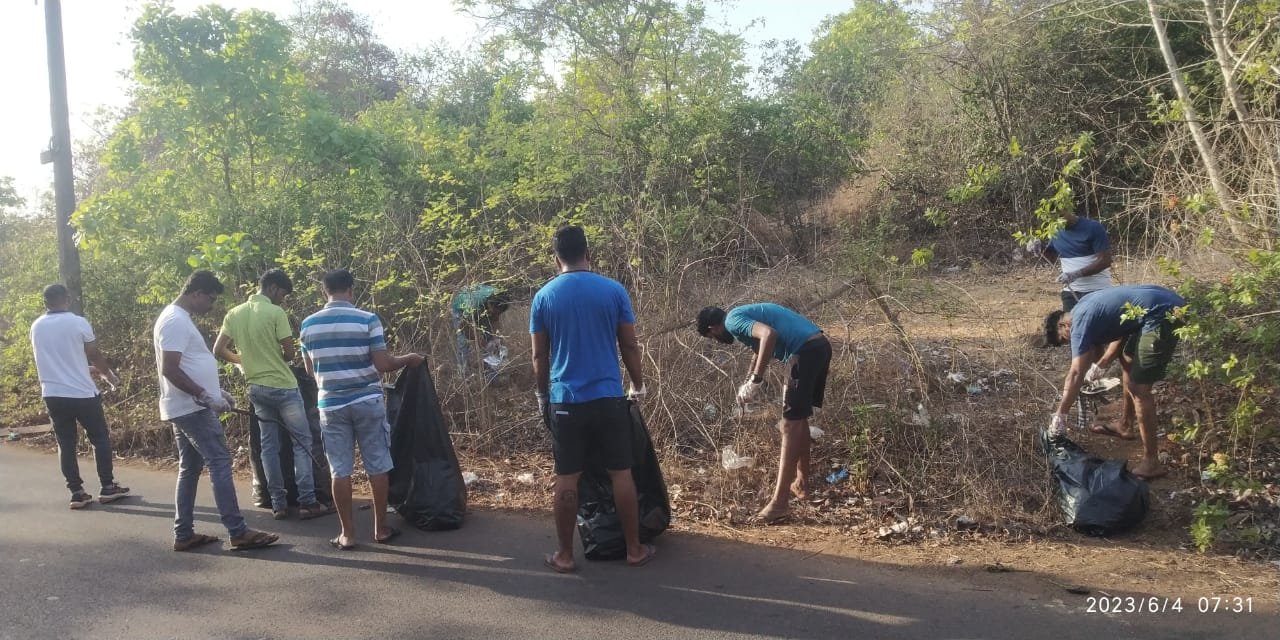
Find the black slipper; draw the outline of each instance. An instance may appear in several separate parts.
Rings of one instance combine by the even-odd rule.
[[[345,551],[352,550],[356,548],[356,544],[347,544],[345,545],[340,542],[342,536],[339,536],[329,540],[329,544],[333,547],[340,550]]]
[[[380,544],[388,544],[402,534],[401,531],[393,527],[388,527],[389,533],[385,536],[381,538],[375,538],[374,542]]]

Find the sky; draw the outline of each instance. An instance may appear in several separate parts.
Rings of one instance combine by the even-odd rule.
[[[6,99],[0,102],[0,177],[12,176],[20,195],[35,203],[39,192],[52,186],[52,165],[39,164],[40,151],[49,145],[50,127],[44,0],[0,0],[0,60],[5,60],[3,78]],[[129,82],[124,74],[132,64],[132,50],[126,34],[144,3],[140,0],[63,0],[62,7],[71,132],[74,139],[95,138],[94,123],[101,108],[125,106]],[[381,40],[394,50],[415,51],[440,40],[462,49],[481,40],[480,25],[471,17],[454,12],[451,0],[347,0],[347,6],[371,19]],[[731,0],[721,3],[707,1],[709,26],[742,33],[752,47],[771,39],[795,39],[805,44],[825,17],[851,9],[854,0]],[[272,12],[283,18],[294,12],[296,0],[222,0],[216,3],[234,9],[256,8]],[[187,14],[210,0],[171,0],[176,11]]]

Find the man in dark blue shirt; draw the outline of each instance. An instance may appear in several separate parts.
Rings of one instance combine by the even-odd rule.
[[[588,455],[601,455],[612,482],[615,504],[627,546],[627,565],[642,566],[656,554],[654,546],[640,543],[637,493],[631,470],[634,462],[630,429],[631,419],[623,390],[618,358],[620,349],[632,386],[629,396],[638,399],[645,394],[640,347],[635,332],[634,315],[628,294],[620,283],[591,271],[585,233],[580,226],[569,226],[558,229],[553,242],[559,274],[535,294],[530,312],[533,364],[539,407],[551,430],[556,474],[553,507],[559,550],[544,557],[545,565],[561,574],[576,570],[572,547],[578,504],[577,485]]]
[[[765,372],[771,356],[782,362],[794,361],[784,398],[783,420],[777,425],[782,434],[779,468],[773,496],[757,517],[767,523],[778,522],[790,514],[789,501],[793,494],[798,499],[806,499],[811,444],[809,420],[815,407],[822,407],[831,354],[830,343],[817,325],[795,311],[776,304],[764,303],[735,307],[727,313],[718,307],[712,306],[702,309],[697,318],[697,330],[703,336],[730,345],[735,339],[755,351],[750,377],[739,389],[738,400],[747,403],[762,398]]]
[[[1066,416],[1084,383],[1099,378],[1109,364],[1119,356],[1122,368],[1122,382],[1126,400],[1120,421],[1115,426],[1095,425],[1091,432],[1133,440],[1132,424],[1136,420],[1144,447],[1144,458],[1132,471],[1136,476],[1153,479],[1167,474],[1159,463],[1155,425],[1156,409],[1152,388],[1154,383],[1164,378],[1178,341],[1174,330],[1186,301],[1171,290],[1152,285],[1137,285],[1110,288],[1093,293],[1084,299],[1069,313],[1055,312],[1046,319],[1046,339],[1052,344],[1071,343],[1073,361],[1064,383],[1063,394],[1049,429],[1050,437],[1065,434]]]
[[[1110,268],[1113,259],[1109,239],[1104,226],[1095,220],[1079,216],[1073,212],[1066,212],[1064,227],[1056,233],[1047,245],[1037,238],[1028,243],[1027,250],[1031,253],[1051,260],[1058,259],[1061,264],[1061,272],[1057,279],[1063,286],[1060,295],[1063,312],[1070,311],[1078,302],[1091,293],[1111,287],[1113,283]]]

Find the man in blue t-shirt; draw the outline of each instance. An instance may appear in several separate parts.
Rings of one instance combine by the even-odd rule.
[[[572,547],[578,504],[577,485],[588,455],[601,456],[612,483],[615,505],[627,547],[626,564],[639,567],[649,562],[657,551],[652,545],[640,543],[637,493],[632,474],[631,420],[618,363],[619,349],[632,384],[629,396],[637,400],[645,394],[641,354],[634,326],[635,319],[629,296],[620,283],[591,271],[585,233],[580,226],[563,226],[554,236],[555,259],[560,273],[535,294],[530,311],[533,364],[539,408],[551,432],[556,475],[553,508],[559,549],[544,557],[545,566],[563,574],[576,570]]]
[[[1049,435],[1055,437],[1065,434],[1067,412],[1076,400],[1081,386],[1102,376],[1102,372],[1119,356],[1121,363],[1125,403],[1120,421],[1115,425],[1094,425],[1091,432],[1130,440],[1135,439],[1131,429],[1135,419],[1144,445],[1144,459],[1131,471],[1137,476],[1152,480],[1168,473],[1159,464],[1155,424],[1156,410],[1152,388],[1154,383],[1164,378],[1178,341],[1174,330],[1186,301],[1171,290],[1152,285],[1111,287],[1088,296],[1070,312],[1053,312],[1046,320],[1046,339],[1052,345],[1070,342],[1073,359],[1064,383],[1063,394],[1050,425]]]
[[[1063,311],[1069,311],[1088,294],[1113,286],[1110,269],[1112,258],[1110,243],[1105,229],[1098,221],[1078,216],[1073,211],[1065,214],[1066,225],[1052,237],[1047,245],[1035,238],[1027,244],[1027,251],[1051,260],[1060,259],[1061,273],[1056,280],[1064,285],[1060,295]]]
[[[811,444],[809,422],[814,407],[822,407],[831,354],[830,343],[817,325],[795,311],[776,304],[764,303],[735,307],[727,313],[719,307],[711,306],[702,309],[697,318],[697,331],[703,336],[729,345],[736,339],[756,353],[749,378],[738,390],[738,400],[745,403],[760,399],[764,392],[764,375],[771,356],[782,362],[794,361],[785,392],[782,420],[777,426],[783,435],[778,474],[772,499],[758,514],[759,519],[770,524],[788,517],[790,496],[806,499]]]

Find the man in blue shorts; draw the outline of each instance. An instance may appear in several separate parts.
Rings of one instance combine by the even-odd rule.
[[[330,540],[330,545],[341,550],[350,550],[356,547],[351,478],[357,441],[373,493],[374,543],[388,543],[401,532],[386,524],[388,475],[393,465],[390,450],[390,427],[387,420],[380,374],[421,365],[425,359],[419,354],[390,355],[387,351],[383,328],[376,314],[359,309],[352,304],[354,279],[350,271],[338,268],[323,275],[323,285],[328,301],[324,308],[302,321],[300,335],[306,370],[317,379],[322,439],[332,474],[332,491],[340,522],[340,535]]]
[[[559,549],[543,558],[545,566],[562,574],[576,570],[572,547],[578,504],[577,485],[588,455],[601,457],[612,482],[615,504],[627,547],[626,563],[634,568],[648,563],[656,553],[654,546],[640,543],[637,492],[631,470],[635,462],[631,444],[631,421],[618,364],[619,349],[632,384],[629,396],[638,399],[645,394],[641,354],[634,326],[634,315],[628,294],[621,284],[591,270],[585,233],[580,226],[567,226],[557,230],[554,240],[555,259],[560,273],[535,294],[530,312],[533,364],[539,408],[551,431],[556,475],[553,508]]]
[[[760,399],[764,392],[764,376],[771,356],[782,362],[793,361],[785,393],[782,420],[778,424],[782,439],[778,473],[772,500],[757,514],[760,520],[770,523],[785,519],[790,513],[789,498],[806,499],[811,445],[809,423],[814,407],[822,407],[832,350],[830,343],[818,326],[797,312],[777,304],[763,303],[735,307],[727,313],[719,307],[710,306],[701,310],[697,319],[697,331],[704,336],[728,345],[737,340],[755,352],[749,377],[739,388],[738,400],[745,403]]]
[[[1132,425],[1136,418],[1144,449],[1144,459],[1130,471],[1138,477],[1152,479],[1165,475],[1158,458],[1155,403],[1152,388],[1154,383],[1164,378],[1178,341],[1175,329],[1185,300],[1170,290],[1152,285],[1111,287],[1088,296],[1070,312],[1054,312],[1046,321],[1046,337],[1050,344],[1070,343],[1073,359],[1064,383],[1063,394],[1049,428],[1049,436],[1054,437],[1065,434],[1067,413],[1076,399],[1082,385],[1101,376],[1103,370],[1118,357],[1122,368],[1122,381],[1126,402],[1121,419],[1115,426],[1097,425],[1091,431],[1128,440],[1133,440]]]
[[[1051,260],[1060,259],[1061,273],[1056,280],[1064,285],[1060,295],[1063,311],[1069,311],[1088,294],[1113,286],[1110,269],[1112,258],[1110,243],[1105,229],[1098,221],[1078,216],[1073,211],[1065,214],[1066,225],[1057,232],[1047,245],[1034,238],[1026,247],[1028,252]]]

